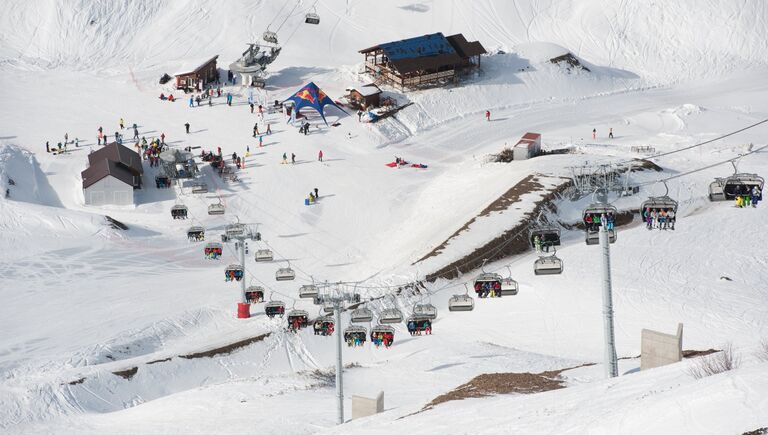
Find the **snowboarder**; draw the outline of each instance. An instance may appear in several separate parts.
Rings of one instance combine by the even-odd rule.
[[[486,120],[489,121],[490,121],[490,117],[491,115],[489,110],[488,109],[485,113]]]
[[[291,159],[291,163],[294,164],[295,164],[295,159],[296,155],[293,153],[292,152]]]
[[[46,152],[49,153],[50,153],[49,141],[46,141]]]
[[[124,129],[124,122],[123,118],[120,118],[119,121],[119,125],[121,130]]]
[[[186,132],[188,135],[190,132],[190,125],[188,122],[184,124]]]
[[[323,152],[321,149],[318,154],[318,160],[319,162],[323,162]]]
[[[614,138],[612,130],[612,128],[609,128],[609,133],[608,137],[611,139],[613,139]]]
[[[593,140],[597,139],[596,138],[596,130],[597,129],[593,128],[592,135]]]

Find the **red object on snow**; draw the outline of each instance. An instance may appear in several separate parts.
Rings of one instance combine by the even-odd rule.
[[[237,310],[237,318],[243,319],[244,318],[249,318],[250,316],[250,304],[246,303],[238,303]]]

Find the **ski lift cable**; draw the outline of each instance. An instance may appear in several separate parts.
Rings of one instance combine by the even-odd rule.
[[[744,157],[758,152],[768,147],[768,145],[763,145],[763,146],[733,158],[722,161],[699,168],[689,171],[681,173],[665,178],[659,179],[637,184],[634,186],[640,187],[654,184],[660,182],[666,182],[675,179],[679,178],[709,169],[718,166],[733,162],[738,160]]]
[[[282,12],[289,3],[290,2],[285,2],[278,12],[268,24],[267,27],[267,31],[270,27],[281,14]]]
[[[645,160],[655,159],[661,157],[684,151],[708,144],[734,135],[753,128],[768,122],[768,118],[762,120],[737,130],[727,133],[715,138],[679,149],[656,154],[648,157],[644,157]],[[633,162],[634,158],[630,160],[620,161],[615,164],[624,164]]]
[[[292,15],[295,11],[301,4],[302,2],[301,0],[297,0],[297,2],[293,9],[288,13],[285,18],[275,31],[275,33],[279,32],[282,27]]]

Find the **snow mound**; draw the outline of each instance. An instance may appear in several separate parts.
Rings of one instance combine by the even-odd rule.
[[[28,202],[48,206],[58,207],[62,206],[56,193],[48,182],[47,177],[42,171],[36,158],[32,153],[14,145],[0,145],[0,185],[3,191],[9,188],[9,199],[16,201]]]
[[[549,62],[551,59],[568,54],[570,51],[564,47],[550,42],[531,42],[516,45],[513,50],[516,53],[521,57],[528,59],[531,64],[539,64]]]

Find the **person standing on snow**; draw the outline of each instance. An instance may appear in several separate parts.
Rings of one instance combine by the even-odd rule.
[[[271,124],[269,123],[267,123],[266,134],[269,135],[272,133],[271,130]]]
[[[319,193],[318,188],[314,188],[314,194],[316,199],[319,199]]]
[[[609,128],[609,133],[608,137],[611,139],[615,138],[614,137],[612,130],[612,128]]]
[[[282,164],[287,164],[287,154],[285,153],[283,153],[283,159]]]
[[[593,128],[592,135],[593,140],[597,139],[596,138],[596,130],[597,129]]]
[[[119,121],[119,125],[121,130],[124,129],[124,122],[123,118],[120,118]]]
[[[261,134],[259,137],[259,147],[263,147],[263,137]]]
[[[161,132],[161,133],[160,137],[161,141],[160,143],[164,145],[165,145],[165,136],[164,132]]]
[[[293,153],[292,152],[291,159],[291,163],[294,164],[295,164],[295,159],[296,155]]]
[[[184,124],[186,132],[188,135],[190,132],[190,125],[188,122]]]
[[[318,154],[318,160],[319,162],[323,162],[323,152],[321,149]]]
[[[189,107],[194,107],[194,98],[195,97],[191,96],[189,98]]]
[[[488,109],[485,113],[486,120],[489,121],[490,121],[490,117],[491,115],[489,110]]]

